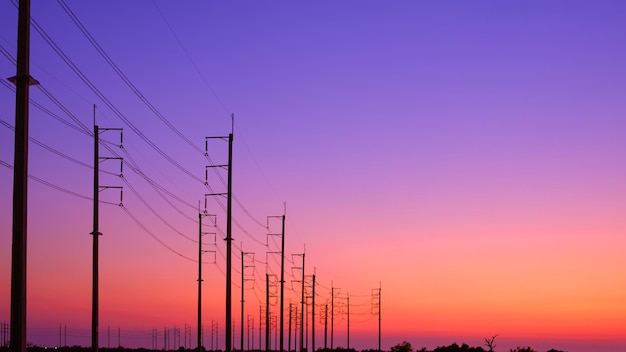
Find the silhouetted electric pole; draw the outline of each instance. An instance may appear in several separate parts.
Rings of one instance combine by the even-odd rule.
[[[10,337],[10,347],[13,352],[26,352],[26,328],[27,248],[27,226],[28,146],[29,124],[29,87],[39,83],[30,76],[29,70],[30,56],[30,0],[20,0],[18,8],[18,32],[17,67],[16,76],[8,79],[16,85],[14,161],[13,204],[12,253],[11,286]]]
[[[226,330],[225,333],[225,352],[232,352],[232,279],[232,173],[233,141],[234,119],[234,114],[231,115],[232,122],[231,133],[226,137],[205,137],[205,140],[212,139],[222,139],[228,141],[228,165],[211,166],[214,167],[226,167],[228,172],[227,181],[227,193],[207,194],[208,195],[226,195],[227,199],[226,240],[226,278],[225,321]],[[205,143],[205,154],[208,155],[208,143]]]
[[[92,270],[92,321],[91,342],[93,352],[98,352],[99,347],[98,338],[98,321],[99,289],[98,284],[99,280],[98,259],[98,248],[100,232],[99,231],[99,146],[99,129],[98,125],[94,125],[94,179],[93,202],[93,230],[91,234],[93,235]],[[95,114],[95,106],[94,108],[94,116]]]
[[[269,233],[268,235],[281,235],[281,265],[280,288],[280,295],[279,322],[280,328],[279,348],[280,352],[284,352],[284,282],[285,284],[284,275],[284,258],[285,254],[284,250],[285,242],[285,219],[286,215],[284,214],[281,216],[268,216],[267,222],[268,222],[267,226],[269,230],[269,219],[272,218],[281,218],[282,222],[282,226],[280,234]],[[286,211],[286,205],[285,207],[285,213]]]
[[[325,304],[324,326],[324,349],[327,349],[327,339],[328,321],[328,304]]]
[[[315,288],[316,276],[314,273],[312,276],[312,316],[311,320],[312,326],[311,325],[312,345],[312,352],[315,352]]]
[[[350,347],[350,305],[349,292],[347,295],[347,348],[349,351]]]
[[[216,226],[217,219],[217,215],[212,215],[207,213],[206,208],[203,212],[199,212],[198,215],[199,224],[198,241],[198,300],[197,323],[197,347],[199,352],[203,351],[202,350],[202,282],[202,255],[208,251],[202,249],[202,239],[203,235],[207,234],[211,234],[215,235],[215,232],[203,232],[202,226],[202,219],[205,217],[212,219],[212,225]],[[186,333],[186,324],[185,326],[185,335]],[[185,337],[186,340],[186,334]]]
[[[303,251],[302,256],[302,275],[301,298],[301,319],[300,342],[300,352],[304,352],[305,348],[304,347],[304,331],[305,323],[304,325],[305,309],[305,258],[305,254]]]
[[[335,289],[332,285],[332,281],[331,284],[331,330],[330,347],[331,351],[334,347],[334,299],[335,295],[334,293]]]
[[[373,313],[378,315],[378,351],[381,351],[381,284],[379,284],[379,288],[375,289],[372,290],[372,311]]]
[[[266,273],[266,309],[265,322],[266,326],[265,339],[266,352],[270,352],[270,300],[269,279],[269,274]]]
[[[233,133],[231,132],[228,136],[228,141],[229,145],[228,150],[228,181],[227,189],[228,187],[227,196],[227,235],[226,239],[227,253],[226,292],[226,326],[230,327],[232,320],[231,314],[232,312],[232,238],[232,157]],[[229,327],[227,328],[226,339],[226,345],[225,352],[232,352],[232,344]]]
[[[112,130],[116,131],[120,131],[120,147],[123,139],[121,132],[121,128],[101,128],[95,123],[96,117],[96,105],[93,106],[94,130],[94,157],[93,212],[93,229],[91,233],[93,237],[92,256],[92,322],[91,339],[93,352],[98,352],[99,348],[98,336],[99,332],[98,326],[99,320],[99,236],[103,235],[99,231],[99,194],[100,190],[111,188],[116,188],[120,189],[123,187],[117,186],[100,186],[99,181],[99,165],[101,160],[120,160],[120,177],[123,165],[122,158],[116,157],[99,157],[99,135],[101,130],[103,132]],[[121,204],[121,196],[120,198],[120,206]]]
[[[243,252],[243,243],[241,246],[242,249],[241,254],[241,323],[241,332],[240,347],[242,352],[243,352],[244,348],[244,323],[243,325],[244,317],[244,302],[245,304],[244,293],[245,281],[247,281],[245,273],[246,268],[254,267],[254,265],[250,265],[246,266],[245,263],[245,255],[252,255],[252,263],[254,263],[254,252]]]
[[[203,214],[199,212],[198,215],[199,224],[198,251],[198,295],[197,328],[197,346],[198,352],[202,352],[202,320],[201,315],[202,299],[202,220]]]
[[[291,351],[291,337],[292,319],[292,305],[293,304],[289,303],[289,319],[288,326],[289,324],[288,337],[288,351]]]

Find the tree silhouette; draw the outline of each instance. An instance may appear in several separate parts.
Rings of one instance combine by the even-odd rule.
[[[496,346],[494,343],[495,339],[499,334],[495,334],[497,335],[492,336],[491,339],[485,338],[485,346],[487,346],[488,350],[488,352],[493,352]]]
[[[536,352],[535,350],[529,347],[518,347],[514,349],[509,350],[511,351],[509,352]]]
[[[394,346],[392,346],[389,352],[413,352],[413,350],[412,346],[409,342],[405,341],[403,341],[403,342]]]

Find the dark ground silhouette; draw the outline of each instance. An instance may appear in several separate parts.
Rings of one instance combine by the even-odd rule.
[[[466,344],[458,345],[456,342],[448,346],[443,346],[437,347],[431,350],[424,348],[418,349],[414,349],[410,343],[405,341],[391,347],[388,351],[384,350],[381,352],[487,352],[491,349],[486,349],[481,346],[476,347],[472,347]],[[51,352],[51,350],[62,352],[91,352],[91,347],[73,346],[56,348],[52,348],[36,346],[28,346],[26,352]],[[145,348],[129,349],[121,347],[117,348],[104,348],[100,347],[99,352],[162,352],[166,350],[160,349],[154,350]],[[527,347],[519,347],[507,350],[499,349],[494,345],[492,350],[500,352],[568,352],[555,349],[551,349],[547,351],[540,351]],[[320,348],[315,352],[379,352],[375,349],[368,349],[360,351],[353,349],[340,348],[328,349]],[[178,352],[197,352],[197,349],[185,349],[182,347],[176,350],[167,350]],[[0,347],[0,352],[11,352],[10,348],[6,347]],[[200,352],[224,352],[221,350],[212,351],[204,349]],[[264,352],[265,350],[247,350],[244,352]],[[239,352],[239,350],[233,350],[233,352]],[[276,352],[274,349],[272,352]]]

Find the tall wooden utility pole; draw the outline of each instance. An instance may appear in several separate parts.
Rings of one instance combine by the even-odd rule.
[[[94,182],[93,189],[93,229],[92,233],[93,238],[92,255],[92,319],[91,342],[93,352],[98,352],[99,348],[98,338],[99,332],[98,328],[99,314],[99,279],[98,258],[99,248],[98,250],[100,232],[99,231],[99,126],[94,124],[94,173],[93,178]],[[94,107],[94,116],[95,114],[95,105]]]
[[[226,282],[226,341],[225,352],[232,352],[232,340],[231,336],[232,332],[231,328],[232,324],[232,263],[232,204],[232,157],[233,131],[228,136],[228,169],[227,202],[227,214],[226,245],[227,255]],[[234,113],[232,116],[234,122]]]
[[[311,328],[312,342],[312,350],[313,352],[316,350],[315,347],[315,288],[316,278],[315,271],[314,269],[314,273],[312,276],[312,316],[311,320],[312,324]]]
[[[284,282],[284,260],[285,254],[284,250],[285,244],[285,226],[286,208],[282,217],[281,245],[281,267],[280,290],[280,317],[279,321],[280,327],[280,340],[279,344],[280,348],[280,352],[284,352]]]
[[[347,348],[349,351],[350,347],[350,303],[349,294],[348,292],[347,299]]]
[[[13,200],[12,258],[11,283],[10,339],[10,347],[13,352],[26,352],[26,296],[27,277],[26,273],[27,255],[27,208],[28,150],[29,120],[29,87],[39,83],[31,77],[29,72],[30,46],[30,0],[20,0],[18,8],[18,34],[17,67],[16,76],[8,79],[16,85],[14,171]]]
[[[100,131],[117,130],[121,131],[121,128],[105,128],[101,129],[95,123],[96,105],[93,106],[94,128],[94,173],[93,178],[94,182],[93,189],[93,228],[91,234],[93,236],[92,257],[92,322],[91,339],[93,352],[98,352],[99,348],[99,331],[98,327],[99,321],[99,236],[103,234],[99,232],[99,192],[101,189],[114,188],[122,188],[119,186],[100,186],[99,181],[99,168],[100,160],[116,159],[121,161],[121,158],[113,157],[105,157],[101,158],[99,155],[99,137]],[[122,137],[120,134],[120,144],[122,141]],[[122,165],[119,170],[121,174]]]
[[[331,320],[330,349],[332,350],[334,347],[334,293],[335,287],[334,289],[333,285],[331,281]]]
[[[205,153],[208,155],[208,144],[206,140],[211,139],[228,139],[228,165],[214,165],[209,167],[222,167],[226,166],[228,171],[227,182],[227,193],[226,191],[227,202],[226,239],[226,299],[225,306],[226,310],[225,315],[225,352],[232,352],[233,339],[232,320],[232,166],[234,118],[234,114],[231,114],[232,122],[231,133],[226,137],[205,137]],[[216,193],[214,194],[207,194],[204,196],[223,196],[225,193]],[[206,181],[208,183],[208,175]]]
[[[284,352],[284,285],[285,281],[284,277],[285,253],[284,249],[285,247],[285,225],[286,203],[284,207],[284,212],[282,216],[268,216],[268,221],[267,226],[269,230],[269,226],[270,218],[280,218],[282,223],[281,232],[280,234],[274,233],[268,233],[268,235],[277,235],[281,236],[281,263],[280,286],[280,297],[279,320],[279,340],[278,344],[280,352]],[[277,253],[275,252],[267,252],[270,253]]]
[[[270,351],[270,305],[269,274],[266,273],[266,311],[265,320],[266,324],[265,329],[266,327],[265,334],[265,351],[268,352]]]
[[[381,293],[382,285],[380,282],[378,292],[378,351],[381,352],[381,306],[382,300]]]
[[[241,331],[240,336],[240,352],[244,352],[244,307],[245,301],[244,296],[245,272],[245,268],[244,257],[246,253],[243,250],[243,244],[241,244],[241,301],[241,320],[240,326],[241,324],[240,331]]]
[[[202,324],[201,313],[202,299],[201,301],[202,293],[202,220],[203,214],[199,212],[199,226],[198,249],[199,247],[198,256],[198,301],[197,324],[197,346],[198,352],[202,352]]]
[[[300,342],[300,352],[304,352],[305,348],[304,343],[304,332],[305,326],[304,322],[305,314],[305,298],[306,300],[305,293],[305,254],[303,251],[302,256],[302,278],[301,301],[301,319]]]

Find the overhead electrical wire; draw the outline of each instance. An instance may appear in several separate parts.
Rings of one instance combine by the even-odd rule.
[[[219,97],[206,78],[203,73],[202,73],[181,41],[157,4],[155,0],[152,1],[157,11],[165,23],[187,58],[190,62],[199,76],[207,87],[211,92],[226,113],[229,114],[231,110],[227,107]]]
[[[29,141],[30,141],[48,151],[61,157],[78,165],[91,169],[93,169],[93,165],[90,165],[72,157],[56,149],[51,147],[44,143],[34,138],[29,136]],[[0,119],[0,124],[4,126],[14,132],[15,129],[13,125],[5,121]],[[115,176],[119,175],[106,170],[99,170],[103,173],[109,174]]]
[[[35,20],[31,18],[31,22],[36,31],[44,40],[79,77],[92,91],[102,101],[137,135],[146,143],[160,155],[181,171],[198,182],[204,184],[203,180],[199,178],[180,164],[160,148],[146,136],[112,103],[108,99],[84,74],[62,50],[58,46]]]
[[[167,27],[174,38],[200,78],[201,78],[205,85],[220,104],[228,115],[230,111],[219,97],[195,62],[167,19],[156,2],[155,0],[152,1],[160,16],[167,26]],[[262,222],[258,221],[246,208],[238,199],[236,196],[232,196],[238,205],[253,221],[261,226],[264,226]],[[248,152],[252,157],[262,175],[274,193],[276,194],[269,182],[261,170],[258,164],[244,140],[242,139],[244,145]],[[224,185],[226,184],[222,176],[218,172],[218,176]],[[212,164],[214,164],[207,153],[204,154]],[[242,133],[237,129],[240,135]]]
[[[69,122],[58,115],[54,113],[36,101],[32,98],[29,97],[29,101],[32,105],[46,114],[52,117],[63,124],[83,134],[91,136],[92,134],[85,131],[81,128]],[[15,92],[15,87],[8,82],[4,80],[0,80],[3,86],[9,89],[13,92]]]
[[[87,200],[93,200],[93,198],[88,196],[83,195],[52,183],[44,180],[36,176],[29,174],[27,177],[37,182],[56,190],[73,196]],[[13,165],[10,164],[0,159],[0,165],[13,170]],[[103,204],[118,205],[118,203],[114,203],[100,200],[99,203]]]
[[[181,258],[197,263],[198,261],[183,254],[177,251],[168,245],[146,227],[126,206],[120,205],[120,208],[140,227],[152,238],[162,246]]]
[[[73,22],[85,36],[107,63],[142,102],[173,132],[195,150],[204,155],[204,152],[196,144],[192,142],[181,132],[149,101],[145,97],[133,83],[115,63],[75,15],[63,0],[56,0]]]
[[[199,148],[170,123],[167,118],[158,111],[158,109],[141,94],[139,90],[115,63],[106,52],[98,43],[66,4],[63,0],[57,0],[67,15],[71,18],[74,23],[105,60],[118,75],[140,99],[164,124],[184,141],[194,149],[209,158],[207,154]],[[102,99],[109,108],[138,135],[155,150],[179,169],[197,181],[203,183],[212,193],[216,193],[208,183],[204,182],[177,162],[155,144],[135,127],[122,113],[118,111],[94,85],[92,91]],[[247,236],[258,243],[262,243],[248,232],[236,219],[232,219],[233,223]],[[250,214],[250,213],[236,197],[233,197],[235,201],[253,221],[261,226],[265,226]],[[216,201],[225,212],[226,208],[222,202],[218,200]],[[92,83],[88,80],[83,80],[91,89]],[[223,184],[226,184],[220,173],[217,173]],[[59,51],[53,48],[59,54],[66,55],[59,49]],[[44,38],[49,44],[54,43],[50,38],[50,42]],[[72,63],[72,70],[76,66]],[[80,78],[84,76],[81,71]],[[71,62],[68,57],[67,62]]]
[[[138,128],[137,128],[125,118],[121,112],[115,108],[97,88],[87,78],[65,55],[47,35],[35,22],[34,25],[35,28],[44,39],[78,75],[88,87],[90,87],[95,94],[99,96],[116,115],[129,125],[129,127],[147,143],[163,156],[168,159],[168,155],[159,148],[140,132]],[[146,180],[151,186],[159,189],[158,193],[162,198],[166,199],[160,191],[166,191],[165,189],[153,181],[138,168],[137,168],[135,162],[131,170],[132,170]],[[235,196],[235,202],[243,209],[246,214],[258,224],[263,227],[265,227],[265,225],[255,219],[237,198]],[[233,223],[243,231],[246,235],[260,244],[263,245],[263,243],[254,237],[238,222],[234,219]],[[88,135],[92,133],[78,119],[72,118],[80,127],[77,130]],[[202,182],[199,178],[195,177],[181,165],[172,160],[168,160],[184,172],[189,176],[193,178],[197,181]],[[45,89],[41,91],[61,108],[60,103]],[[177,200],[193,208],[193,206],[179,198]],[[170,192],[169,196],[176,200],[176,196]],[[65,111],[69,116],[73,116],[69,111]],[[192,144],[188,139],[184,138],[188,143]],[[134,90],[135,93],[139,95],[138,90]],[[76,128],[74,124],[67,125]],[[133,87],[132,82],[129,82],[132,86]],[[127,150],[123,151],[127,154]],[[181,213],[185,212],[179,211]]]

